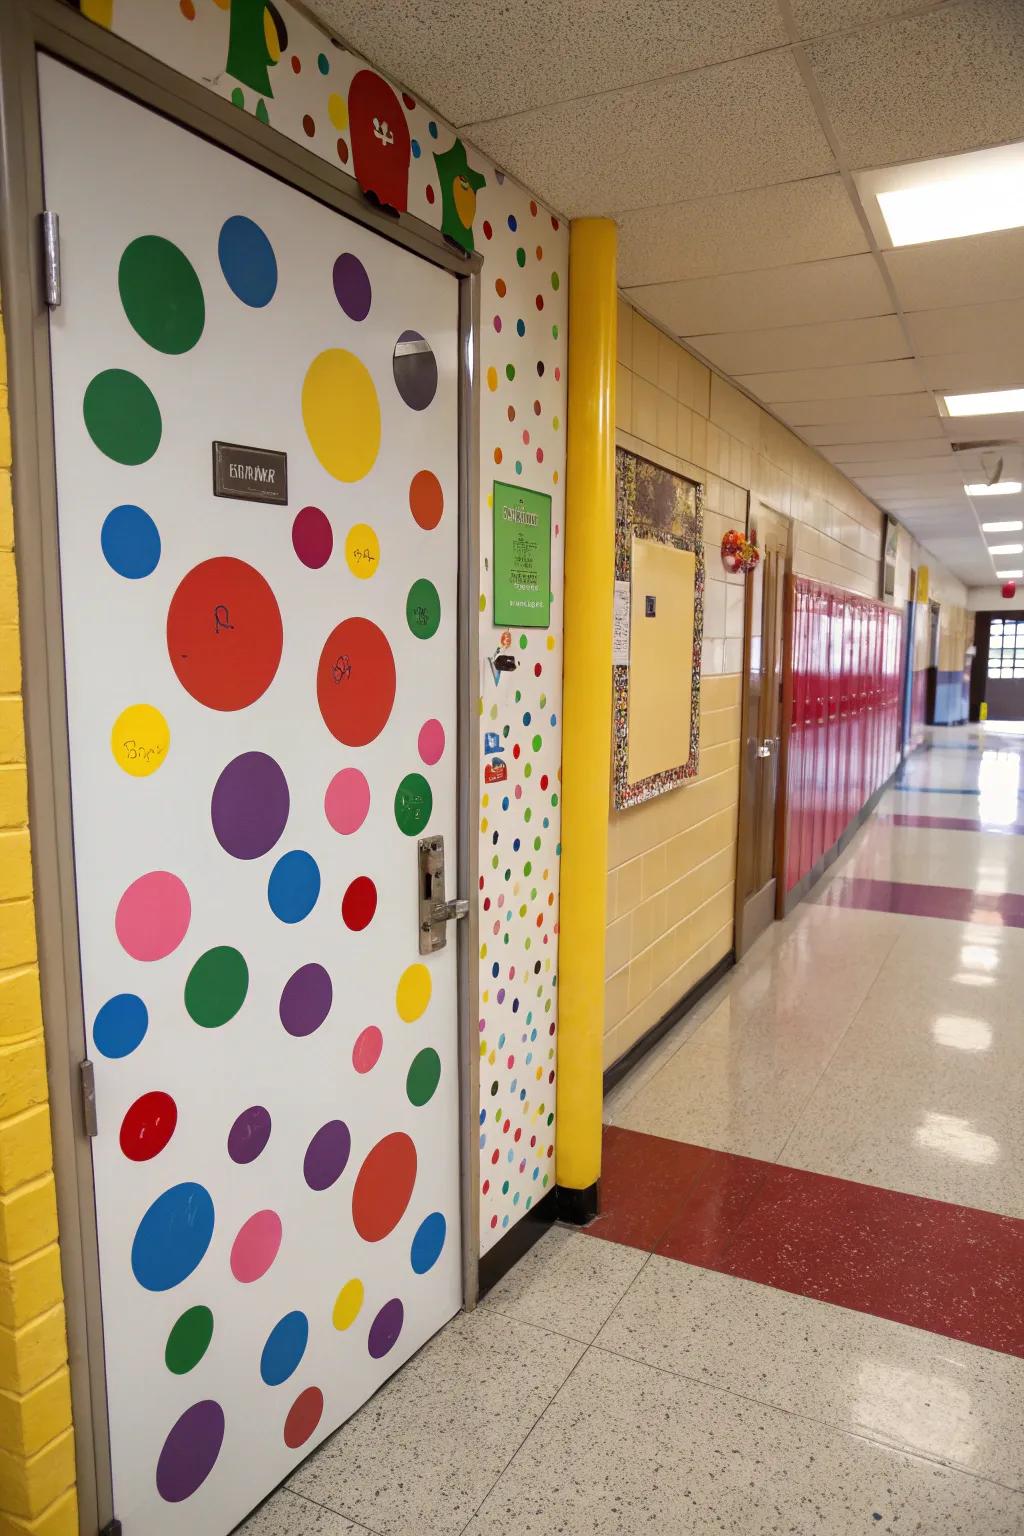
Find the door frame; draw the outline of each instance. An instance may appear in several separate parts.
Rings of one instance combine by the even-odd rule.
[[[45,52],[459,278],[459,469],[457,749],[458,894],[470,898],[469,918],[456,926],[463,1305],[475,1306],[479,1258],[479,1193],[476,1167],[479,1075],[471,1029],[476,1010],[479,759],[476,740],[479,638],[476,595],[479,557],[479,349],[482,256],[458,252],[438,231],[407,213],[396,219],[365,202],[352,177],[82,16],[61,0],[22,0],[0,6],[0,271],[7,345],[12,433],[12,475],[34,890],[61,1258],[68,1336],[79,1512],[82,1532],[100,1532],[114,1517],[92,1154],[82,1117],[80,1065],[88,1054],[81,985],[57,525],[57,497],[48,313],[43,293],[38,221],[45,205],[36,53]]]

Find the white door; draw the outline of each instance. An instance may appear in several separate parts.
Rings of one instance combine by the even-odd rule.
[[[44,57],[40,65],[46,201],[60,216],[64,298],[51,323],[62,590],[82,980],[100,1126],[93,1147],[115,1508],[126,1536],[222,1536],[460,1307],[456,943],[422,961],[418,953],[417,836],[443,834],[455,893],[458,498],[458,286],[456,278],[79,73]],[[214,495],[214,443],[263,450],[224,456],[222,495]],[[271,499],[287,472],[286,505]]]

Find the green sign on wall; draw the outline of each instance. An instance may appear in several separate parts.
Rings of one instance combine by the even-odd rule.
[[[493,487],[493,606],[493,617],[495,625],[509,625],[525,628],[548,628],[550,623],[551,499],[550,495],[495,481]]]

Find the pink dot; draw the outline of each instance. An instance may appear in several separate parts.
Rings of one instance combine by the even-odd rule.
[[[278,1254],[282,1237],[282,1224],[279,1215],[268,1209],[259,1211],[249,1218],[240,1229],[233,1243],[230,1255],[230,1269],[235,1278],[242,1283],[250,1283],[259,1279],[268,1271]]]
[[[325,815],[332,828],[339,833],[347,835],[359,829],[367,816],[370,804],[370,789],[364,774],[356,768],[346,768],[334,775],[329,784],[325,795],[324,804]]]
[[[418,738],[418,750],[422,761],[428,765],[434,765],[439,761],[444,751],[445,743],[445,733],[440,721],[436,719],[430,719],[421,727]]]
[[[383,1043],[383,1037],[380,1029],[375,1026],[369,1026],[362,1031],[355,1042],[352,1054],[353,1068],[360,1073],[367,1073],[375,1066],[381,1054]]]
[[[303,564],[312,569],[322,568],[330,558],[333,548],[333,531],[330,523],[323,511],[314,506],[305,506],[295,517],[292,528],[292,540],[295,553]]]
[[[118,904],[115,916],[115,931],[122,946],[132,958],[142,961],[154,961],[164,958],[179,946],[188,930],[191,914],[190,896],[185,886],[177,876],[166,871],[154,871],[140,877],[125,890]]]

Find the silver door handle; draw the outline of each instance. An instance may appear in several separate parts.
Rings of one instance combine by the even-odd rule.
[[[417,864],[418,872],[419,945],[420,954],[432,954],[445,947],[447,942],[446,928],[447,922],[468,917],[470,901],[461,898],[445,899],[445,850],[443,837],[435,835],[419,839]]]

